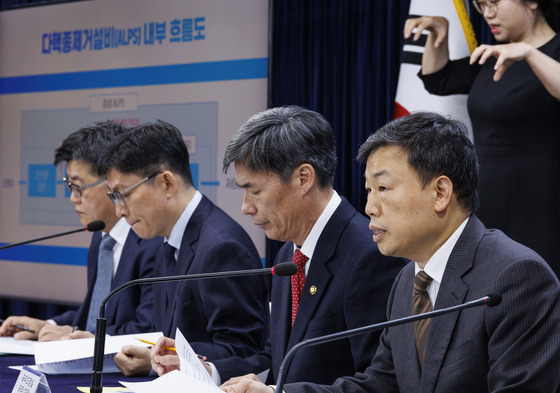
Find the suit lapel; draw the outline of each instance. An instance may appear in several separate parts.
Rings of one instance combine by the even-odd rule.
[[[195,257],[195,246],[198,239],[203,224],[211,212],[212,203],[204,195],[190,218],[183,235],[176,266],[175,275],[182,275],[189,274],[189,270]],[[174,295],[172,299],[168,299],[167,304],[167,308],[169,317],[166,321],[167,323],[165,327],[174,337],[174,332],[170,331],[175,324],[174,320],[177,303],[180,299],[180,293],[183,286],[189,284],[186,282],[177,282],[175,283],[170,283],[173,287],[172,292]]]
[[[276,304],[273,303],[272,307],[278,307],[279,313],[278,322],[284,325],[280,327],[276,326],[272,326],[271,333],[275,335],[274,341],[278,338],[279,360],[278,358],[279,363],[285,355],[291,333],[291,282],[290,277],[274,277],[273,280],[276,280],[276,283],[273,281],[273,285],[281,285],[281,301]]]
[[[421,392],[433,392],[446,353],[459,315],[458,311],[436,317],[431,320],[427,344],[428,349],[425,353],[424,362],[424,366],[421,379]],[[436,309],[440,309],[449,307],[463,303],[468,292],[468,288],[464,283],[459,275],[453,270],[450,271],[446,268],[438,294],[436,305]]]
[[[484,230],[483,225],[475,216],[471,216],[468,223],[452,251],[446,266],[436,301],[436,309],[440,309],[458,305],[465,302],[469,289],[461,277],[472,268],[476,248],[482,237]],[[432,319],[427,344],[428,349],[425,354],[420,392],[434,392],[440,370],[459,316],[459,312],[454,312]]]
[[[301,297],[295,322],[291,332],[288,344],[288,348],[292,347],[303,339],[307,330],[310,321],[314,316],[316,311],[332,277],[325,265],[325,261],[322,260],[320,256],[313,256],[312,265],[306,278],[305,283]],[[291,291],[290,296],[291,299]]]
[[[390,333],[391,340],[396,342],[391,343],[393,350],[395,359],[399,359],[398,364],[399,369],[406,370],[407,378],[410,386],[420,386],[421,378],[421,372],[415,344],[414,331],[412,323],[402,325],[388,328]],[[398,300],[394,302],[388,319],[393,320],[410,316],[412,311],[412,295],[414,276],[414,262],[405,267],[399,283],[396,287],[394,298]]]
[[[99,250],[102,236],[100,232],[95,232],[92,238],[92,241],[90,245],[90,251],[88,254],[88,288],[93,289],[93,284],[94,286],[97,273],[97,269]]]
[[[135,260],[138,249],[138,243],[140,242],[140,238],[131,230],[130,230],[123,247],[117,269],[111,285],[111,290],[126,282],[130,276],[128,273],[132,267],[132,261]],[[118,301],[114,300],[107,303],[107,319],[109,323],[114,322],[118,306]]]
[[[298,313],[288,343],[289,348],[301,341],[305,336],[309,323],[314,317],[322,298],[326,292],[332,277],[331,271],[328,266],[332,263],[338,263],[333,259],[340,236],[343,232],[340,228],[345,227],[355,212],[347,200],[342,197],[342,201],[328,221],[319,238],[312,256],[310,268],[305,283],[298,309]],[[343,268],[339,270],[343,273]]]

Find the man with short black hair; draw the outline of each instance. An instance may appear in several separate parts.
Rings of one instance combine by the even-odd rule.
[[[190,274],[262,268],[262,263],[253,242],[243,228],[210,200],[195,189],[192,179],[187,148],[178,129],[169,123],[158,121],[137,126],[115,140],[107,149],[99,161],[102,173],[106,174],[109,196],[113,200],[118,216],[125,218],[139,236],[146,239],[163,235],[165,241],[156,259],[155,276]],[[265,327],[268,323],[268,288],[263,276],[242,277],[154,284],[154,326],[156,331],[161,331],[167,336],[174,337],[177,327],[190,343],[195,352],[214,360],[236,356],[249,356],[261,350],[266,339]],[[126,375],[145,374],[151,371],[150,352],[146,347],[126,346],[114,358],[116,364]]]

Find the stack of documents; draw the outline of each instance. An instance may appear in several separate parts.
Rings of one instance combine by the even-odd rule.
[[[32,368],[46,374],[91,374],[93,363],[93,357],[95,338],[86,338],[84,339],[66,340],[46,342],[34,342],[35,365]],[[161,332],[154,333],[132,334],[127,335],[107,336],[105,342],[105,353],[103,369],[103,373],[120,373],[113,361],[114,355],[119,352],[122,346],[131,345],[150,346],[139,341],[139,339],[155,342],[162,336]]]
[[[35,362],[39,371],[48,374],[90,374],[92,371],[95,338],[87,338],[85,339],[66,340],[47,342],[39,342],[35,344]],[[114,363],[113,358],[120,350],[124,345],[131,345],[150,346],[139,341],[139,339],[155,342],[162,336],[161,332],[154,333],[132,334],[127,335],[107,336],[105,340],[105,353],[103,367],[103,373],[118,373],[120,372]]]

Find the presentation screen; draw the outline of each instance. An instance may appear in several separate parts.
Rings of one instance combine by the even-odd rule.
[[[79,228],[80,224],[62,180],[66,168],[53,166],[54,151],[71,132],[97,121],[111,120],[131,127],[148,121],[165,120],[179,128],[188,147],[195,187],[240,223],[252,237],[262,258],[265,254],[265,234],[241,213],[242,192],[236,185],[233,167],[226,176],[222,170],[222,160],[227,144],[238,127],[254,113],[266,109],[268,54],[268,0],[96,0],[0,12],[0,245]],[[84,232],[0,251],[0,296],[44,300],[73,304],[82,300],[86,290],[86,256],[92,234]]]

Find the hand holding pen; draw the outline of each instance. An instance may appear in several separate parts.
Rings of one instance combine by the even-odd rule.
[[[175,340],[167,337],[160,337],[151,350],[151,361],[152,369],[156,371],[160,376],[174,370],[179,370],[179,357],[176,353],[175,344]],[[206,356],[198,355],[197,356],[203,363],[206,359]]]
[[[38,333],[47,322],[43,320],[22,316],[12,316],[4,320],[0,320],[1,325],[0,328],[0,336],[13,336],[14,338],[19,340],[24,339],[29,339],[36,340],[38,337]]]
[[[143,339],[136,339],[138,340],[149,345],[154,346],[157,344]],[[175,352],[176,352],[176,348],[173,346],[164,346],[163,349],[168,350]],[[197,357],[202,360],[206,361],[208,357],[197,354],[196,355]]]

